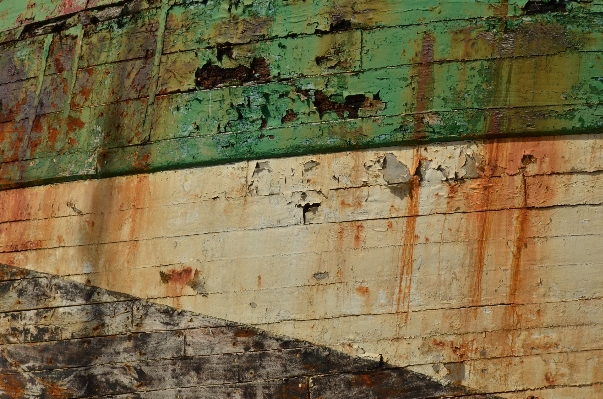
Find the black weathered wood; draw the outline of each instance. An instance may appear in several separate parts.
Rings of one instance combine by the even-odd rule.
[[[255,328],[239,326],[233,327],[223,327],[195,329],[186,330],[186,356],[196,356],[217,354],[224,353],[240,353],[254,351],[260,351],[309,347],[314,346],[307,342],[296,340],[290,340],[272,336],[265,332]]]
[[[126,302],[114,302],[98,304],[55,308],[49,308],[0,314],[0,343],[15,343],[38,342],[99,336],[125,334],[132,331],[132,309],[133,301]]]
[[[405,398],[410,399],[463,396],[478,399],[460,386],[446,386],[417,373],[385,365],[380,362],[351,356],[306,342],[274,336],[255,328],[164,306],[76,283],[62,278],[0,267],[6,277],[0,284],[0,309],[9,310],[0,313],[0,398],[81,398],[102,397],[171,399],[176,398],[323,398]]]
[[[75,305],[108,302],[121,301],[127,300],[132,298],[126,295],[104,290],[94,287],[84,285],[76,284],[59,277],[38,277],[30,279],[14,280],[0,282],[0,297],[3,299],[0,302],[0,312],[55,307],[71,306]]]
[[[134,331],[146,331],[177,330],[194,328],[227,326],[236,324],[234,323],[184,310],[177,309],[162,305],[153,304],[149,302],[139,301],[134,306],[133,310],[134,326],[133,324]]]
[[[341,398],[342,393],[346,393],[347,397],[358,399],[376,399],[380,398],[403,399],[438,398],[466,397],[469,393],[466,388],[452,384],[444,385],[433,380],[421,374],[401,368],[395,368],[356,373],[341,373],[312,377],[310,381],[310,398],[330,399]],[[471,396],[476,399],[481,396]]]
[[[0,281],[4,281],[19,280],[25,279],[36,278],[45,276],[44,274],[31,271],[26,269],[14,267],[0,263]]]
[[[184,355],[184,334],[180,331],[168,331],[166,332],[144,333],[57,341],[28,344],[7,345],[0,349],[3,353],[3,358],[14,362],[30,371],[49,370],[60,368],[81,367],[113,363],[124,363],[145,360],[178,358]],[[4,359],[0,358],[0,373],[14,366],[2,363]]]
[[[181,399],[212,399],[221,398],[244,399],[308,399],[308,381],[307,377],[297,378],[257,382],[251,383],[231,384],[174,389],[154,391],[113,396],[113,399],[172,399],[176,398]]]
[[[118,394],[130,392],[215,384],[228,384],[244,382],[251,382],[316,375],[323,373],[337,373],[358,370],[363,370],[380,367],[378,363],[360,359],[356,359],[337,352],[315,347],[309,348],[235,354],[224,354],[168,360],[141,361],[118,364],[110,364],[91,367],[38,371],[33,375],[53,385],[64,386],[82,395],[91,395],[97,392],[104,392],[108,394]]]

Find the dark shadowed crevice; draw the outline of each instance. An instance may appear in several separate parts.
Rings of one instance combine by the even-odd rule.
[[[528,15],[537,14],[542,14],[554,12],[562,12],[566,11],[567,0],[529,0],[522,8],[523,12]]]

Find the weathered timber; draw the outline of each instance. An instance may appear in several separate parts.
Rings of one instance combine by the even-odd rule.
[[[11,398],[70,398],[124,395],[124,397],[226,397],[261,398],[306,398],[333,397],[345,392],[354,397],[427,398],[463,396],[471,393],[460,385],[439,383],[415,372],[391,367],[381,361],[355,357],[305,342],[276,337],[249,326],[224,323],[222,327],[207,327],[200,329],[197,320],[213,320],[188,312],[178,311],[139,300],[117,303],[106,302],[79,306],[65,306],[73,301],[74,293],[81,293],[81,302],[90,301],[89,287],[56,277],[45,279],[48,285],[59,285],[52,290],[58,298],[64,293],[69,299],[54,302],[51,312],[24,312],[2,313],[5,338],[0,346],[0,388],[5,396]],[[138,329],[151,330],[159,327],[167,331],[132,332],[132,313],[136,314],[134,322]],[[35,272],[33,278],[18,280],[24,285],[46,278]],[[27,325],[28,332],[21,331],[21,340],[15,340],[19,325]],[[0,266],[4,273],[17,275],[13,267]],[[6,291],[0,291],[0,303],[4,303]],[[111,293],[105,293],[104,298],[112,299]],[[10,320],[18,321],[10,329]],[[119,314],[126,314],[126,318],[114,317]],[[87,327],[90,323],[98,325],[91,329]],[[363,381],[362,387],[354,382]]]

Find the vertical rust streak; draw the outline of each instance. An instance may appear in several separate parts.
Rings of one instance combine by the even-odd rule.
[[[435,40],[433,34],[428,32],[423,37],[418,74],[418,82],[416,94],[415,113],[415,122],[414,139],[422,138],[425,134],[424,130],[423,113],[429,109],[431,102],[431,98],[433,94],[433,87],[434,73],[433,69],[434,51]]]
[[[410,301],[414,256],[414,250],[417,238],[416,231],[416,225],[419,212],[419,195],[420,183],[419,176],[414,175],[408,183],[409,187],[408,201],[406,213],[406,221],[399,261],[400,269],[396,300],[396,313],[404,313],[404,323],[408,321],[410,314]],[[420,153],[416,153],[413,168],[415,173],[421,157]]]
[[[472,260],[473,280],[470,293],[471,305],[476,306],[481,303],[482,293],[483,289],[482,285],[483,281],[483,274],[485,266],[485,258],[487,247],[487,242],[489,238],[489,234],[491,222],[488,211],[482,211],[477,214],[475,218],[475,223],[478,228],[476,248],[473,252]],[[486,197],[489,197],[488,193],[486,193]],[[487,204],[488,199],[486,199]]]
[[[518,302],[518,298],[521,280],[521,259],[523,251],[527,245],[527,240],[528,210],[525,208],[521,208],[515,222],[515,228],[512,255],[510,283],[509,289],[508,300],[511,306],[511,319],[508,319],[512,327],[517,328],[519,323],[519,321],[515,309]]]
[[[483,276],[490,232],[492,222],[489,210],[492,199],[492,186],[491,179],[494,171],[498,164],[499,152],[499,144],[496,140],[485,145],[486,153],[486,160],[484,173],[480,179],[478,179],[476,188],[480,191],[473,200],[476,214],[474,218],[473,228],[477,228],[476,239],[476,246],[470,250],[470,268],[473,274],[470,289],[470,305],[477,306],[481,304],[483,289]]]
[[[510,275],[509,290],[507,299],[509,306],[505,308],[503,323],[504,327],[510,330],[510,346],[514,356],[516,353],[518,336],[520,332],[521,324],[521,313],[518,311],[520,288],[522,276],[522,258],[523,250],[527,247],[528,225],[529,218],[527,206],[527,194],[525,180],[525,176],[522,176],[523,180],[523,184],[524,198],[523,205],[514,219],[514,229]]]

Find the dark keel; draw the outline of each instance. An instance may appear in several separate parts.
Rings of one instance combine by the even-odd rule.
[[[376,361],[353,357],[306,342],[273,336],[255,328],[154,304],[125,295],[69,281],[63,278],[0,265],[0,398],[71,398],[94,397],[131,398],[391,398],[487,398],[473,393],[458,385],[443,385],[423,375]]]

